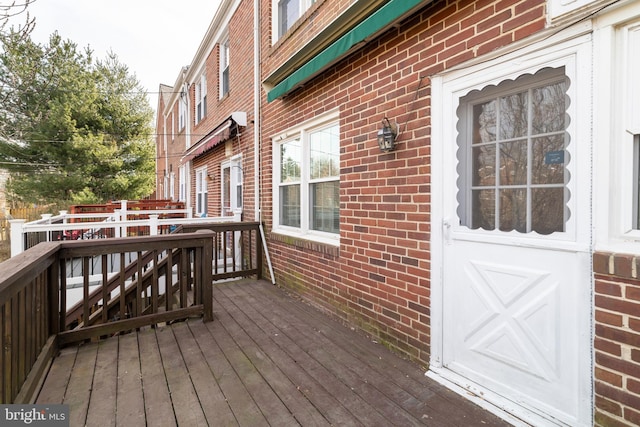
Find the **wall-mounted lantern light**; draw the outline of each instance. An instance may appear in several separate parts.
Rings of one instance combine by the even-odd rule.
[[[380,150],[385,152],[392,151],[395,146],[395,141],[397,137],[397,124],[391,124],[386,116],[382,122],[383,128],[378,131],[377,138],[378,143]]]

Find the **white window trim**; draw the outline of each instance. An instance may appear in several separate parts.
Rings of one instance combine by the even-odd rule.
[[[272,0],[272,44],[274,44],[280,39],[281,35],[280,36],[279,0]],[[300,15],[298,19],[311,7],[315,0],[298,0],[300,3]]]
[[[175,173],[173,172],[170,173],[169,182],[169,197],[171,200],[175,200]]]
[[[309,198],[308,189],[303,184],[309,184],[308,180],[302,180],[301,188],[301,209],[300,228],[279,225],[280,199],[280,144],[299,138],[304,139],[308,133],[331,124],[339,124],[339,111],[336,110],[287,130],[272,139],[273,161],[273,179],[272,186],[273,208],[273,223],[272,232],[276,233],[332,245],[339,246],[340,240],[340,233],[330,233],[309,229]],[[302,142],[302,161],[301,169],[303,173],[309,169],[308,143]]]
[[[204,194],[208,200],[208,185],[207,170],[206,166],[195,170],[196,187],[195,202],[195,211],[197,217],[205,216],[209,213],[207,211],[207,207],[208,201],[204,202],[203,209],[199,209],[199,195]]]
[[[179,191],[178,200],[184,203],[187,199],[187,190],[186,192],[188,182],[187,178],[188,174],[187,173],[187,166],[182,164],[179,168]]]
[[[229,72],[231,52],[230,51],[230,40],[228,34],[221,39],[219,46],[219,99],[221,99],[229,93],[230,89],[230,77]],[[227,73],[227,83],[226,87],[223,83],[225,70]]]
[[[168,199],[169,185],[169,178],[166,174],[163,178],[163,190],[162,195],[163,199]]]
[[[171,132],[171,141],[173,142],[175,139],[175,116],[173,112],[170,113]]]
[[[179,115],[178,122],[178,127],[179,131],[180,131],[184,130],[186,126],[187,110],[187,104],[185,99],[182,95],[179,97],[178,104]]]
[[[243,200],[238,201],[237,196],[237,190],[238,186],[243,187],[243,178],[242,159],[241,155],[236,155],[221,163],[220,177],[221,193],[221,209],[224,209],[224,170],[229,168],[230,178],[230,213],[234,214],[241,214],[243,210]],[[221,212],[222,216],[226,216],[225,212]],[[244,188],[242,188],[242,193],[244,198]]]
[[[195,117],[195,123],[197,124],[205,118],[207,114],[206,98],[207,96],[207,86],[206,77],[205,73],[202,73],[199,80],[196,84],[195,91],[195,102],[196,106]],[[197,110],[200,108],[200,111]]]
[[[594,248],[599,251],[630,253],[638,253],[638,245],[640,241],[640,230],[633,227],[633,174],[634,135],[640,135],[640,107],[637,102],[640,91],[640,85],[635,77],[640,67],[640,57],[637,53],[640,46],[640,5],[636,4],[628,5],[600,18],[596,22],[594,33],[594,51],[598,52],[598,61],[594,61],[594,106],[593,117],[599,118],[593,121],[596,144],[594,148],[594,200],[604,201],[594,204],[595,233]],[[624,26],[618,26],[620,22],[625,22]]]

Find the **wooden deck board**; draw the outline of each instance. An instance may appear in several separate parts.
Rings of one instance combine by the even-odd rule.
[[[44,383],[36,399],[36,403],[41,403],[62,404],[71,373],[78,351],[78,347],[69,347],[61,350],[51,367],[48,374],[47,379]]]
[[[196,338],[189,327],[187,322],[173,325],[175,336],[191,378],[197,395],[200,397],[200,401],[205,417],[209,420],[215,419],[219,425],[231,425],[235,424],[235,419],[231,410],[199,346]]]
[[[242,323],[246,330],[250,330],[256,342],[276,360],[281,368],[296,386],[296,387],[322,415],[326,419],[332,424],[351,425],[363,425],[340,401],[336,387],[332,389],[323,385],[322,381],[317,381],[314,377],[313,368],[321,369],[311,361],[307,366],[304,362],[306,356],[299,347],[277,328],[257,310],[250,306],[243,306],[244,312],[237,307],[234,298],[238,295],[233,295],[229,298],[224,290],[216,295],[216,301],[235,317],[238,322]],[[319,372],[317,376],[322,377],[323,372]]]
[[[156,336],[155,329],[149,328],[138,333],[138,342],[140,354],[140,360],[144,400],[144,410],[148,426],[177,426],[169,391]]]
[[[329,424],[326,419],[303,394],[299,388],[280,367],[285,366],[291,361],[277,358],[273,348],[264,343],[260,344],[256,341],[263,334],[252,321],[242,322],[244,317],[230,301],[222,301],[225,305],[224,323],[229,333],[242,348],[257,370],[263,377],[298,423],[302,425],[311,425],[320,426]],[[279,423],[286,420],[275,419],[273,423]]]
[[[176,420],[178,425],[191,426],[196,426],[207,425],[205,417],[197,395],[174,334],[173,330],[169,327],[156,329],[156,334],[162,358],[164,370],[169,388]]]
[[[218,330],[223,327],[217,318],[214,322],[206,324],[197,321],[193,322],[189,322],[190,329],[199,339],[199,344],[208,365],[213,373],[226,401],[233,413],[237,423],[241,426],[263,425],[266,424],[266,420],[240,378],[225,356],[222,350],[218,345],[216,338],[219,333]]]
[[[93,374],[95,370],[98,345],[86,345],[80,347],[77,354],[75,362],[72,369],[64,399],[62,403],[69,405],[69,415],[70,425],[85,425],[92,387],[93,379]]]
[[[290,313],[287,308],[274,304],[273,300],[262,298],[258,304],[270,315],[269,321],[273,323],[275,328],[282,331],[311,358],[323,368],[323,377],[332,376],[343,383],[344,396],[341,401],[356,401],[354,394],[360,397],[361,402],[354,407],[359,411],[358,418],[367,425],[415,425],[415,418],[404,414],[405,411],[373,386],[377,376],[370,371],[370,367],[361,360],[351,357],[332,342],[323,337],[319,332],[318,327],[324,327],[324,323],[317,323],[311,324],[302,316],[295,316]],[[230,297],[235,300],[244,307],[251,304],[251,301],[258,302],[254,297],[247,293],[241,294],[242,287],[235,287],[228,290]],[[272,316],[271,313],[278,313],[278,316]],[[325,317],[324,322],[331,320]],[[377,402],[370,406],[369,402]]]
[[[206,324],[199,318],[154,329],[147,328],[137,332],[74,348],[63,349],[52,365],[38,398],[38,403],[66,403],[70,405],[71,425],[108,425],[131,426],[140,425],[187,426],[210,425],[267,426],[313,426],[330,425],[353,426],[425,425],[434,426],[504,426],[508,424],[426,378],[421,367],[399,357],[364,334],[354,331],[302,301],[265,282],[245,280],[214,284],[214,321]]]
[[[113,363],[118,359],[118,339],[110,339],[102,341],[98,345],[98,349],[92,389],[90,397],[86,425],[116,426],[116,401],[112,398],[117,392],[117,363]]]
[[[117,362],[117,382],[116,409],[117,425],[125,426],[144,426],[145,422],[143,388],[141,376],[138,341],[137,340],[137,334],[129,334],[114,338],[109,338],[119,340],[119,348]]]
[[[248,354],[251,350],[240,345],[241,342],[247,343],[241,335],[242,331],[235,330],[236,335],[231,336],[228,328],[232,327],[231,322],[224,322],[223,328],[219,328],[216,335],[216,339],[222,351],[234,370],[241,379],[246,390],[248,390],[256,404],[269,424],[274,425],[296,425],[297,423],[290,412],[283,403],[270,385],[257,369]],[[229,399],[233,399],[244,398],[242,396],[229,396]]]
[[[277,337],[276,341],[299,365],[303,367],[313,380],[321,384],[332,393],[344,408],[356,419],[364,425],[389,425],[389,422],[376,411],[375,407],[360,396],[349,384],[344,382],[340,375],[336,375],[320,360],[312,354],[316,350],[321,348],[321,344],[312,339],[315,334],[313,328],[300,331],[291,322],[284,322],[279,319],[285,315],[286,308],[272,304],[268,299],[260,299],[261,312],[265,313],[264,321],[260,320],[258,324],[267,327],[271,325],[272,329],[269,333]],[[232,299],[245,309],[246,301],[236,292],[231,294]],[[222,292],[227,292],[227,288],[222,288]]]
[[[310,327],[308,321],[303,320],[311,307],[295,307],[274,320],[280,323],[280,328],[284,325],[298,329],[299,335],[293,339],[300,343],[308,342],[309,349],[323,365],[333,370],[335,375],[363,394],[365,400],[378,402],[375,409],[394,425],[411,425],[417,417],[421,417],[425,399],[432,394],[426,387],[413,382],[407,385],[412,394],[401,387],[407,377],[385,363],[383,357],[392,356],[387,350],[373,343],[363,336],[353,339],[353,331],[349,331],[350,338],[344,335],[334,335],[333,330],[344,329],[332,322],[328,323],[326,316],[314,319],[314,334],[312,339],[304,331]],[[301,308],[306,308],[305,312],[297,311]],[[418,370],[413,366],[414,372]],[[270,292],[264,292],[268,296]],[[328,333],[333,337],[327,337]],[[366,346],[366,352],[362,349]],[[401,406],[396,402],[402,402]]]

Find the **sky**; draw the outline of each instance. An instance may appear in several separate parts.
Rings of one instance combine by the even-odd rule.
[[[149,92],[151,107],[155,110],[157,106],[157,94],[160,83],[173,86],[182,67],[190,64],[200,44],[217,9],[220,0],[35,0],[27,9],[37,22],[31,39],[45,44],[53,32],[57,31],[65,39],[70,39],[81,48],[89,46],[94,52],[94,59],[104,59],[109,51],[113,51]],[[9,0],[0,0],[4,5]]]

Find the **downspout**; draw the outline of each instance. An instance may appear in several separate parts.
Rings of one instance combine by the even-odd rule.
[[[261,91],[260,93],[261,81],[260,68],[261,52],[260,45],[261,41],[260,30],[260,0],[254,0],[254,219],[259,222],[262,222],[261,211],[261,207],[259,174],[260,168],[261,122]]]
[[[261,51],[260,46],[261,42],[260,21],[260,0],[254,0],[254,117],[254,196],[255,204],[254,217],[259,223],[259,228],[263,245],[264,252],[271,278],[272,285],[276,285],[275,277],[262,224],[260,190],[260,176],[259,172],[260,168],[261,125],[261,77],[260,73]]]

